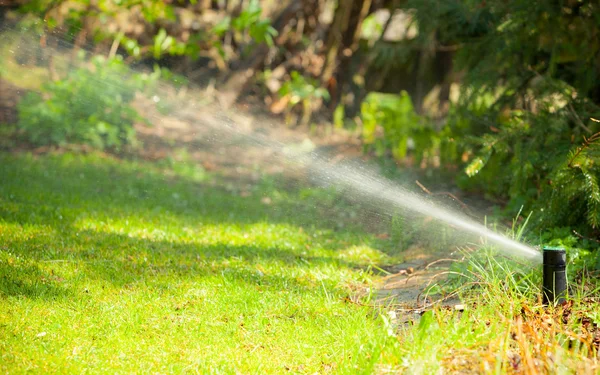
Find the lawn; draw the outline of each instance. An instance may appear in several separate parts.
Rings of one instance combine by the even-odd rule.
[[[248,195],[224,189],[216,177],[200,173],[177,173],[180,169],[142,162],[126,161],[96,154],[84,156],[68,154],[56,155],[0,154],[0,359],[0,373],[284,373],[372,373],[377,363],[395,361],[385,357],[392,338],[378,310],[348,300],[372,287],[369,264],[387,257],[369,245],[373,237],[353,229],[328,228],[327,221],[314,221],[319,209],[306,190],[301,198],[278,190],[270,183],[257,184]]]
[[[540,269],[483,251],[451,266],[447,282],[436,287],[439,294],[459,291],[465,305],[461,309],[439,306],[409,310],[377,303],[374,297],[381,280],[379,266],[399,261],[391,239],[362,230],[354,210],[333,192],[299,186],[285,188],[272,177],[265,176],[251,186],[238,186],[219,174],[188,165],[127,160],[105,155],[0,153],[0,366],[1,373],[178,373],[231,374],[294,373],[298,374],[355,373],[597,373],[600,341],[597,275],[575,270],[569,305],[546,309],[540,303]]]

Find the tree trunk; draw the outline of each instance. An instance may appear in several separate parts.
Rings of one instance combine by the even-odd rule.
[[[372,0],[360,0],[356,1],[348,0],[340,0],[339,5],[335,12],[334,19],[330,28],[327,40],[326,49],[326,58],[321,77],[321,81],[330,91],[331,101],[330,105],[332,110],[342,100],[345,94],[351,91],[353,71],[352,66],[357,64],[352,64],[352,58],[359,46],[362,26],[364,20],[370,13],[372,6]]]
[[[325,62],[321,76],[321,81],[327,84],[333,77],[340,53],[340,51],[344,46],[344,35],[348,27],[350,21],[351,11],[353,7],[353,0],[339,0],[339,3],[334,15],[334,18],[327,37]]]

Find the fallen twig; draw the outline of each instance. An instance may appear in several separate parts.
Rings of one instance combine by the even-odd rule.
[[[592,238],[584,236],[580,234],[575,230],[573,230],[573,233],[578,237],[581,239],[588,240],[598,243],[600,243],[600,240],[599,240]]]
[[[474,214],[470,207],[463,202],[457,197],[453,194],[449,192],[441,192],[433,193],[417,180],[416,179],[416,184],[426,193],[429,195],[436,196],[447,196],[453,199],[459,203],[463,209],[467,211],[470,215],[474,216]]]
[[[579,126],[583,129],[589,134],[592,134],[592,132],[583,122],[577,114],[573,107],[571,103],[568,104],[570,111],[578,126]]]
[[[425,287],[417,296],[417,300],[416,303],[418,307],[420,299],[420,298],[423,293],[424,292],[428,289],[431,284],[436,278],[440,276],[449,274],[453,274],[465,277],[465,278],[469,278],[470,277],[462,273],[454,271],[442,271],[432,276],[429,280]],[[425,300],[426,302],[426,299],[427,295],[426,295]]]
[[[443,259],[438,259],[429,263],[425,265],[424,270],[426,270],[431,266],[437,263],[444,262],[454,262],[458,260],[459,259],[445,258],[441,258]]]

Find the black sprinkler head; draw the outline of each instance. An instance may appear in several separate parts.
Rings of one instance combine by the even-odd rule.
[[[564,248],[550,247],[543,247],[543,305],[549,305],[560,304],[565,301],[567,285],[566,274],[566,252]]]

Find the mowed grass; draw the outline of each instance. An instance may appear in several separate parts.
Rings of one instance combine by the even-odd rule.
[[[373,238],[354,229],[331,229],[319,219],[319,204],[297,204],[292,194],[284,194],[265,184],[259,184],[248,194],[228,191],[210,177],[194,178],[152,164],[128,161],[97,155],[56,155],[0,154],[0,373],[316,373],[373,373],[378,363],[395,362],[387,348],[397,340],[390,336],[385,320],[375,309],[349,302],[347,298],[372,287],[367,265],[386,256],[368,245]],[[305,194],[304,202],[312,202]]]
[[[600,338],[599,284],[596,276],[588,276],[571,286],[568,306],[548,309],[540,305],[540,269],[483,253],[452,267],[453,276],[462,275],[451,287],[461,289],[465,311],[435,306],[411,323],[403,321],[419,314],[382,310],[367,297],[375,282],[368,266],[394,261],[380,250],[392,246],[361,230],[350,207],[331,192],[299,188],[281,189],[271,177],[247,187],[188,166],[127,161],[100,155],[56,155],[0,154],[0,373],[161,373],[242,374],[284,373],[307,374],[409,373],[414,374],[451,373],[583,373],[598,374]]]

